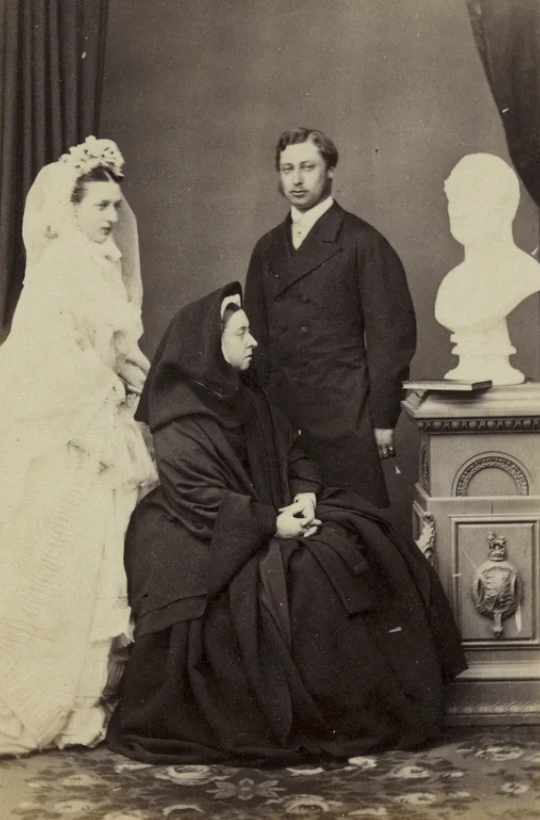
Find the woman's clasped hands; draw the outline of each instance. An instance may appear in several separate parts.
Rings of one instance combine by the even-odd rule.
[[[315,493],[300,493],[296,495],[294,501],[290,504],[279,509],[279,514],[276,520],[276,533],[278,537],[286,539],[300,537],[308,537],[317,533],[322,523],[316,516],[316,498]]]

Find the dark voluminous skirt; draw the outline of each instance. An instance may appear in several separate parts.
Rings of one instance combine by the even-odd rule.
[[[176,763],[227,762],[254,765],[262,762],[283,765],[329,758],[342,759],[387,747],[412,748],[435,736],[441,727],[445,683],[465,667],[458,636],[439,582],[414,545],[395,545],[382,535],[359,547],[358,538],[331,523],[313,538],[290,541],[272,539],[267,549],[247,562],[227,588],[207,603],[203,616],[191,618],[187,606],[185,619],[137,638],[127,667],[120,704],[111,723],[108,741],[113,750],[142,761]]]

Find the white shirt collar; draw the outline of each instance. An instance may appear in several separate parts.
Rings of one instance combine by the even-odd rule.
[[[328,196],[328,197],[309,210],[303,212],[298,210],[295,206],[291,206],[291,216],[293,224],[299,222],[301,219],[302,225],[308,232],[314,225],[332,205],[334,201],[332,196]]]

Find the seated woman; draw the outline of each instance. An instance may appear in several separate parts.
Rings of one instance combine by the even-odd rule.
[[[257,343],[251,335],[238,284],[229,285],[182,309],[171,323],[155,357],[139,406],[139,418],[150,423],[161,485],[141,502],[130,522],[125,553],[130,599],[136,622],[135,641],[126,669],[120,703],[108,730],[111,749],[142,761],[187,763],[220,762],[288,764],[317,759],[344,758],[387,747],[413,747],[436,735],[442,723],[444,685],[465,667],[457,631],[436,575],[415,545],[400,542],[381,512],[353,494],[321,488],[316,467],[297,448],[290,428],[246,377]]]
[[[110,708],[106,700],[113,694],[122,666],[116,650],[130,639],[130,618],[123,558],[125,532],[141,486],[155,478],[154,468],[132,413],[150,364],[137,346],[141,332],[141,285],[135,220],[120,192],[124,161],[114,142],[91,138],[41,170],[26,199],[23,227],[26,257],[24,286],[9,336],[0,349],[0,561],[2,575],[0,600],[0,755],[23,753],[53,745],[93,744],[103,739]],[[113,231],[124,250],[123,256],[113,237]]]

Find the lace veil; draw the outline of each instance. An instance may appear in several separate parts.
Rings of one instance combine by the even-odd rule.
[[[24,287],[9,336],[0,349],[0,440],[3,444],[0,462],[0,528],[21,501],[25,478],[32,461],[61,442],[76,440],[87,430],[122,384],[116,372],[70,335],[72,330],[47,318],[48,306],[54,318],[60,282],[54,281],[56,267],[43,258],[48,247],[60,238],[81,237],[71,198],[77,179],[99,164],[121,176],[123,160],[114,142],[90,138],[59,160],[44,167],[38,175],[27,196],[23,224],[23,238],[27,255]],[[136,218],[124,200],[114,232],[115,241],[110,237],[99,248],[121,268],[127,294],[135,315],[140,316],[142,290]],[[147,361],[137,346],[137,321],[134,317],[133,339],[140,368],[146,370]]]

